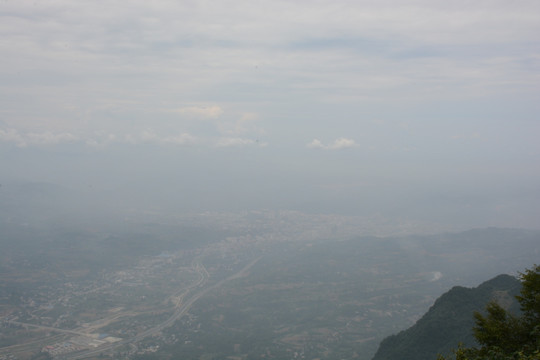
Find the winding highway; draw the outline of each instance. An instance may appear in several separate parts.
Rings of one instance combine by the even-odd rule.
[[[71,360],[83,359],[101,353],[105,352],[126,344],[137,342],[149,336],[159,332],[170,326],[188,312],[190,308],[196,301],[209,292],[221,286],[227,282],[244,276],[246,273],[261,257],[259,257],[249,263],[236,273],[212,285],[198,291],[193,294],[187,301],[177,304],[175,312],[166,320],[156,326],[134,336],[120,341],[102,346],[92,350],[88,350],[77,354],[68,354],[58,359]],[[183,296],[194,289],[202,287],[208,280],[209,274],[203,264],[197,259],[195,262],[195,268],[201,277],[193,284],[178,291],[175,296]]]

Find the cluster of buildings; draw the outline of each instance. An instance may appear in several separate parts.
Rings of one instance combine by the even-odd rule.
[[[17,360],[17,358],[12,354],[2,354],[4,355],[0,355],[0,360]]]
[[[108,334],[90,334],[87,336],[77,336],[70,339],[66,341],[56,343],[52,345],[44,346],[40,351],[48,353],[52,356],[56,356],[73,352],[78,351],[95,348],[104,344],[117,342],[123,340],[115,337],[108,336]]]

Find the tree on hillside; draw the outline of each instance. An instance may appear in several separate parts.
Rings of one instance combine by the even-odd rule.
[[[520,273],[520,280],[522,284],[521,295],[515,296],[520,304],[522,313],[519,317],[511,314],[495,302],[490,302],[486,308],[486,316],[476,311],[474,315],[476,325],[473,329],[474,335],[480,347],[466,348],[460,347],[455,352],[457,360],[540,360],[540,266],[536,265],[531,269],[527,269],[524,273]],[[446,360],[441,355],[438,360]]]

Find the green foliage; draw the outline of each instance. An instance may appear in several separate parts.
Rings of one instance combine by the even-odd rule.
[[[506,353],[511,353],[519,350],[527,335],[527,331],[523,326],[521,319],[509,313],[503,308],[495,302],[491,302],[486,306],[487,316],[484,316],[478,312],[474,313],[476,325],[473,329],[474,335],[480,345],[486,348],[492,349],[497,347]]]
[[[467,348],[460,345],[454,352],[456,360],[540,360],[540,266],[536,265],[532,268],[519,275],[522,285],[521,295],[516,296],[522,312],[520,317],[511,314],[495,302],[490,302],[486,308],[486,316],[476,312],[474,316],[476,324],[473,329],[474,335],[480,345],[479,349],[475,347]],[[444,356],[439,356],[437,360],[445,360]]]
[[[527,324],[527,326],[532,327],[536,326],[540,324],[540,265],[536,265],[533,269],[528,270],[524,273],[520,274],[520,278],[523,284],[523,288],[521,292],[521,296],[516,296],[521,305],[521,309],[523,312],[523,319]]]
[[[473,315],[474,311],[481,308],[497,294],[499,298],[503,297],[510,300],[519,293],[520,283],[517,279],[508,275],[499,275],[475,288],[455,287],[440,297],[426,314],[412,327],[396,335],[387,338],[382,342],[373,360],[411,360],[435,358],[437,354],[450,355],[457,342],[461,341],[467,348],[478,344],[470,329],[475,325]],[[519,309],[518,305],[507,301],[509,305]]]

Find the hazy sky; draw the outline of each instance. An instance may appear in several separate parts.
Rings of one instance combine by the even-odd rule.
[[[540,206],[540,2],[534,1],[165,1],[2,0],[0,4],[0,180],[49,182],[113,197],[136,207],[187,211],[274,208],[390,216],[480,226],[488,225],[538,227]]]

